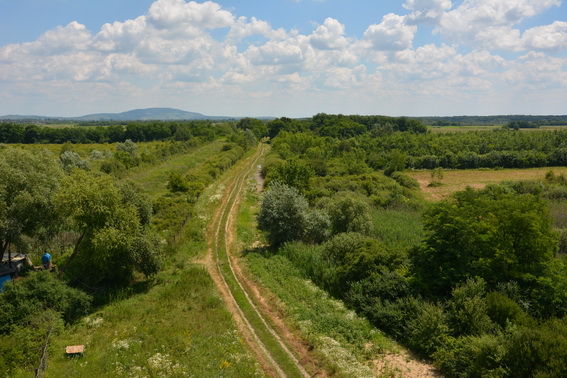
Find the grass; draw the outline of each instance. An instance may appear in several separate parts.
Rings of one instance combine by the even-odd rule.
[[[152,167],[151,169],[144,167],[135,168],[130,171],[126,177],[129,180],[135,182],[146,191],[151,194],[152,198],[156,198],[168,192],[166,186],[170,172],[184,174],[193,169],[198,167],[210,158],[219,153],[224,142],[222,140],[218,140],[193,149],[185,154],[179,154],[173,156],[162,163]]]
[[[67,377],[90,377],[111,376],[122,377],[145,376],[256,376],[259,372],[255,360],[246,349],[233,325],[231,315],[224,307],[206,270],[198,266],[190,265],[181,269],[174,267],[159,274],[154,287],[148,292],[106,306],[55,338],[50,346],[50,360],[46,376]],[[64,356],[65,345],[86,344],[85,357],[77,359],[69,359]]]
[[[483,170],[444,170],[444,177],[440,182],[444,185],[438,186],[428,186],[431,180],[431,170],[412,171],[406,173],[418,181],[425,198],[430,201],[437,201],[445,198],[454,192],[463,190],[468,186],[476,188],[484,188],[486,185],[498,183],[505,181],[540,180],[544,178],[547,172],[552,171],[556,174],[560,174],[567,175],[567,167],[545,167],[541,168],[517,169]]]
[[[234,299],[250,324],[258,337],[282,370],[288,375],[293,376],[302,376],[301,372],[296,365],[264,323],[238,282],[230,267],[227,250],[232,245],[226,245],[226,227],[220,227],[218,235],[218,245],[215,247],[218,254],[219,267],[230,290]],[[236,164],[243,168],[233,171],[236,176],[227,175],[226,180],[231,185],[238,186],[240,172],[244,169],[250,169],[243,165],[248,163],[244,160]],[[225,225],[230,215],[230,211],[225,211],[219,221],[219,225]],[[234,196],[229,198],[225,206],[227,210],[231,208],[237,197]],[[271,321],[267,318],[263,318],[269,323]],[[245,180],[248,174],[246,174]]]
[[[330,297],[327,293],[315,286],[312,282],[301,277],[300,273],[286,257],[276,255],[269,257],[256,253],[249,253],[246,258],[250,270],[264,286],[276,296],[281,303],[281,311],[284,315],[301,333],[307,340],[318,355],[322,357],[329,371],[340,376],[372,376],[372,370],[369,365],[373,355],[394,348],[394,344],[389,339],[374,328],[364,319],[359,317],[352,311],[346,309],[343,303]]]
[[[374,236],[382,240],[389,249],[402,252],[420,244],[423,236],[423,226],[421,220],[421,213],[414,210],[379,210],[373,214],[372,218],[374,227],[373,232]]]

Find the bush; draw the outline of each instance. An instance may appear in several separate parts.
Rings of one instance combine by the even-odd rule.
[[[185,180],[181,174],[175,172],[171,172],[168,178],[167,189],[174,193],[177,192],[187,192],[189,189],[189,183]]]
[[[508,367],[504,360],[507,350],[503,335],[495,335],[485,334],[480,336],[468,336],[455,339],[450,339],[448,345],[440,348],[433,356],[436,365],[441,368],[446,375],[450,377],[495,377],[522,376],[527,377],[533,375],[515,375]]]
[[[456,335],[479,335],[494,329],[494,325],[487,313],[488,305],[485,296],[486,285],[483,279],[478,278],[474,279],[469,279],[464,283],[455,288],[452,293],[452,297],[447,303],[447,311],[450,324]]]
[[[372,220],[370,214],[370,209],[368,203],[363,199],[353,193],[341,192],[335,195],[332,200],[328,203],[327,208],[329,214],[331,218],[332,230],[333,234],[348,232],[356,232],[368,235],[372,229]]]
[[[288,241],[301,240],[316,242],[321,241],[329,234],[329,223],[328,216],[322,211],[310,212],[307,200],[299,192],[296,188],[285,185],[276,181],[272,183],[270,190],[266,193],[258,217],[258,227],[262,230],[268,232],[268,239],[272,245],[276,247]]]
[[[414,351],[425,357],[430,357],[435,351],[443,346],[449,340],[451,331],[448,324],[446,315],[440,307],[434,304],[428,303],[423,303],[417,316],[408,320],[405,337],[407,345]]]
[[[268,233],[268,238],[271,244],[276,247],[288,241],[299,240],[302,238],[305,227],[305,221],[308,210],[308,204],[306,199],[294,188],[278,182],[274,182],[268,192],[266,192],[258,217],[258,225],[260,229]]]
[[[54,275],[46,271],[32,272],[27,277],[16,281],[4,287],[4,292],[0,294],[0,328],[0,333],[10,332],[12,328],[23,324],[31,317],[46,310],[51,309],[60,313],[65,321],[70,322],[89,312],[92,298],[80,290],[69,287],[62,281],[56,279]]]
[[[392,173],[390,177],[396,181],[399,184],[404,187],[411,189],[415,189],[419,188],[419,184],[418,181],[411,177],[401,172],[397,171]]]
[[[536,328],[528,327],[519,327],[512,330],[506,341],[507,352],[505,359],[506,365],[509,367],[511,376],[534,377],[563,377],[567,376],[567,318],[551,320]]]
[[[530,318],[518,304],[505,295],[498,292],[492,292],[486,295],[486,302],[487,306],[486,310],[487,314],[493,322],[499,325],[503,329],[505,329],[508,323],[521,325],[525,325],[530,322]]]

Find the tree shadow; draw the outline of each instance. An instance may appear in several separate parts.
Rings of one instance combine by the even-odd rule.
[[[276,255],[278,250],[274,248],[269,246],[257,246],[255,247],[251,247],[243,249],[242,254],[244,256],[246,256],[250,254],[255,253],[268,258]]]

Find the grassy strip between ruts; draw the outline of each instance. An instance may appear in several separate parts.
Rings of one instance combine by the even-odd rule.
[[[254,252],[249,252],[245,260],[250,271],[271,294],[265,296],[275,298],[280,311],[291,324],[307,341],[324,362],[327,370],[334,375],[348,377],[357,377],[374,376],[372,360],[377,354],[397,349],[396,344],[370,325],[368,321],[359,317],[353,311],[347,310],[341,302],[331,298],[322,290],[316,287],[312,282],[301,277],[300,273],[285,257]],[[246,247],[250,248],[257,239],[258,233],[250,231],[256,229],[255,216],[258,210],[259,197],[254,184],[249,187],[240,207],[238,222],[239,237]]]
[[[151,282],[138,288],[129,288],[112,303],[101,308],[80,322],[52,338],[49,350],[48,368],[45,375],[55,377],[88,377],[111,376],[121,377],[170,376],[223,376],[246,377],[263,375],[259,366],[244,344],[231,316],[222,301],[210,276],[203,267],[187,262],[193,257],[204,253],[206,246],[203,236],[198,241],[194,237],[197,232],[202,233],[213,209],[218,205],[222,188],[217,183],[205,190],[195,206],[196,215],[186,226],[173,255],[168,257],[165,268]],[[65,346],[79,344],[86,345],[86,350],[83,358],[69,359],[64,354]],[[150,169],[162,170],[161,165]]]
[[[269,319],[266,318],[262,319],[254,306],[250,301],[247,296],[232,270],[228,259],[227,248],[233,247],[225,245],[227,238],[225,225],[229,222],[230,212],[237,198],[240,194],[240,190],[252,168],[247,166],[248,162],[243,159],[237,165],[237,169],[232,171],[233,176],[227,176],[227,184],[234,189],[230,192],[230,196],[225,205],[221,216],[218,222],[219,227],[216,235],[217,243],[214,247],[219,268],[238,306],[254,330],[255,333],[267,350],[271,356],[287,376],[296,377],[303,376],[295,362],[289,356],[264,322],[264,319],[269,325]]]

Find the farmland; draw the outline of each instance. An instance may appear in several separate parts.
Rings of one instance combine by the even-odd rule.
[[[545,168],[515,169],[481,170],[445,170],[443,173],[443,179],[439,180],[440,185],[430,185],[432,181],[436,181],[432,177],[432,171],[428,170],[408,172],[408,175],[418,181],[420,188],[424,193],[426,199],[435,200],[440,200],[445,198],[458,191],[462,191],[468,186],[479,189],[483,188],[487,185],[511,181],[544,180],[546,173],[551,171],[557,174],[567,175],[567,168],[563,167],[547,167]]]

